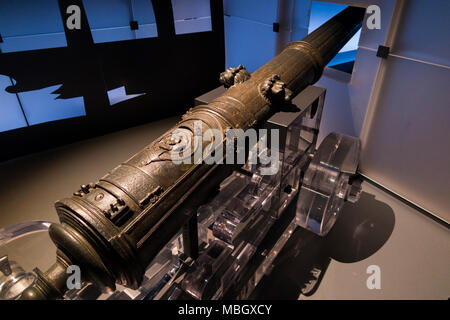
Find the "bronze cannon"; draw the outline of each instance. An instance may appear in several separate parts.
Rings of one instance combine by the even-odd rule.
[[[203,129],[216,129],[222,133],[224,143],[227,130],[258,127],[273,114],[290,103],[291,98],[319,79],[325,66],[357,31],[361,26],[365,9],[349,7],[331,19],[301,41],[292,42],[278,55],[251,75],[241,66],[229,69],[221,75],[221,80],[228,89],[223,95],[206,105],[201,105],[189,110],[178,124],[129,159],[112,170],[97,182],[84,185],[71,197],[58,201],[55,206],[61,223],[50,225],[49,234],[57,248],[57,261],[47,272],[38,272],[37,282],[23,293],[22,299],[52,299],[62,297],[66,289],[67,267],[74,264],[83,269],[83,280],[93,283],[104,291],[114,290],[116,283],[135,289],[140,285],[146,267],[161,249],[188,220],[213,189],[233,171],[233,165],[217,164],[207,164],[202,161],[178,164],[172,161],[171,154],[174,144],[172,133],[179,128],[194,134],[194,122],[201,121]]]

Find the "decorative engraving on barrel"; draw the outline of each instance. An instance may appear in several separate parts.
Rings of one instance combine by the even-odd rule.
[[[159,199],[164,190],[163,189],[161,186],[157,186],[142,199],[139,201],[139,205],[142,207],[144,207],[149,204],[153,204],[157,202]]]
[[[291,101],[293,97],[292,91],[287,88],[285,83],[280,79],[279,75],[274,74],[264,81],[259,88],[259,92],[266,102],[272,106],[277,107],[281,107],[285,105],[291,104]]]
[[[172,132],[168,132],[162,139],[148,147],[148,152],[147,150],[148,157],[139,164],[143,167],[155,162],[166,161],[171,161],[171,152],[174,151],[174,147],[180,144],[183,138],[180,136],[175,136]]]
[[[195,127],[186,124],[167,133],[157,142],[148,147],[148,155],[145,160],[141,161],[140,166],[144,167],[154,162],[169,161],[173,161],[173,153],[179,152],[177,161],[178,160],[191,157],[199,146],[194,142],[194,135]],[[185,150],[190,147],[189,151]],[[201,135],[201,132],[197,133]]]
[[[234,68],[228,68],[224,73],[223,71],[220,75],[219,81],[223,84],[225,88],[228,88],[236,84],[241,83],[249,79],[251,76],[244,66],[240,65],[238,67]]]

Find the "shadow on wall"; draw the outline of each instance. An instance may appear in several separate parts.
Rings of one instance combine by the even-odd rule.
[[[322,238],[302,228],[297,228],[288,242],[274,262],[274,268],[269,276],[264,276],[252,295],[251,299],[297,299],[300,294],[311,297],[317,289],[332,259],[344,263],[352,263],[364,260],[377,252],[387,242],[391,235],[395,224],[395,217],[392,208],[383,202],[376,200],[373,195],[363,192],[359,201],[354,204],[346,202],[340,217],[333,228],[327,236]]]
[[[158,37],[139,38],[138,33],[144,30],[144,26],[139,27],[139,21],[130,21],[128,26],[121,28],[107,28],[102,31],[115,35],[123,29],[130,33],[136,32],[136,38],[128,40],[111,39],[103,41],[98,40],[98,24],[106,19],[101,12],[88,22],[89,15],[82,0],[57,0],[52,8],[60,12],[61,23],[66,21],[66,9],[72,5],[77,5],[81,11],[80,29],[69,30],[65,22],[61,36],[66,39],[67,46],[21,51],[0,52],[0,110],[11,111],[8,119],[0,119],[0,144],[4,146],[0,161],[74,141],[183,113],[192,105],[195,97],[219,85],[218,76],[224,69],[223,9],[221,1],[207,0],[201,1],[210,12],[211,19],[184,19],[179,11],[184,12],[187,0],[170,1],[160,0],[148,1],[153,7]],[[209,21],[211,29],[192,30],[188,24],[192,20]],[[13,1],[9,0],[3,4],[10,15],[20,9],[31,1],[23,1],[11,8]],[[16,38],[35,38],[31,37],[14,37],[11,30],[11,36],[3,34],[3,47]],[[112,6],[109,10],[110,15],[124,13],[124,9]]]

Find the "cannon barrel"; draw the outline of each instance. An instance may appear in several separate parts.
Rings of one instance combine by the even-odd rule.
[[[195,121],[202,123],[202,130],[215,129],[220,131],[225,142],[225,132],[230,129],[246,129],[260,125],[299,92],[319,79],[325,66],[360,28],[364,15],[364,9],[348,7],[301,41],[292,42],[277,56],[251,75],[241,66],[227,70],[221,76],[222,82],[229,88],[224,94],[207,105],[198,106],[189,110],[178,124],[125,162],[115,168],[95,183],[84,185],[71,197],[56,202],[55,206],[60,220],[59,224],[52,224],[49,230],[50,237],[57,247],[57,261],[45,274],[36,269],[38,276],[36,283],[22,293],[22,299],[44,299],[61,297],[66,290],[67,269],[69,265],[79,265],[84,280],[92,282],[105,291],[114,290],[117,283],[136,289],[141,283],[146,267],[162,248],[184,225],[210,190],[217,186],[232,170],[232,166],[199,162],[176,164],[171,157],[174,147],[173,132],[181,129],[194,137]]]

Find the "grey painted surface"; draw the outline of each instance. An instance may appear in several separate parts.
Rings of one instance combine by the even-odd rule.
[[[449,168],[450,158],[450,127],[448,121],[450,114],[449,104],[450,98],[450,48],[448,37],[450,22],[448,15],[449,2],[445,0],[433,1],[407,1],[401,15],[392,47],[392,54],[379,66],[383,70],[375,84],[378,89],[372,93],[372,99],[364,125],[362,138],[363,150],[361,161],[361,169],[362,173],[419,206],[450,222],[450,172]]]
[[[450,116],[449,101],[450,71],[434,66],[396,58],[390,56],[380,96],[376,109],[370,122],[365,125],[369,126],[361,160],[361,171],[374,180],[411,201],[449,221],[450,217],[450,171],[449,167],[450,161],[450,128],[448,120]]]
[[[346,204],[340,219],[347,215],[346,220],[357,219],[362,216],[360,223],[357,228],[350,230],[350,223],[334,226],[340,228],[339,233],[334,235],[336,239],[335,244],[344,237],[348,246],[342,247],[335,246],[332,251],[332,260],[316,293],[310,297],[301,296],[299,299],[450,299],[450,231],[407,205],[371,184],[363,182],[363,195],[360,201],[355,204]],[[366,283],[369,276],[366,269],[372,265],[380,266],[381,284],[381,289],[368,289]]]

